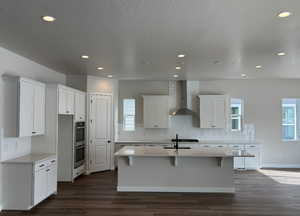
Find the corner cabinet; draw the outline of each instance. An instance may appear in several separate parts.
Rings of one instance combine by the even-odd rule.
[[[169,126],[169,96],[167,95],[143,95],[143,110],[144,116],[143,114],[144,120],[144,128],[168,128]]]
[[[227,126],[227,121],[229,113],[228,108],[228,96],[224,95],[199,95],[200,103],[200,128],[220,128],[225,129]]]
[[[24,78],[20,78],[19,81],[19,129],[18,131],[19,137],[41,135],[45,133],[45,94],[46,88],[45,84],[32,80]]]

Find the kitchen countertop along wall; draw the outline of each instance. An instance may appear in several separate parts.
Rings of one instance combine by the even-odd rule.
[[[180,144],[239,144],[243,145],[252,144],[260,144],[260,142],[256,140],[251,141],[243,140],[199,140],[199,142],[180,142]],[[142,144],[158,144],[156,145],[165,144],[173,144],[173,142],[169,140],[119,140],[115,141],[115,144],[123,144],[127,145]]]

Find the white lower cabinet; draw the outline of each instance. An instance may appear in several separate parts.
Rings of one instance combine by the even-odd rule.
[[[8,210],[28,210],[41,202],[51,195],[57,193],[57,170],[56,157],[51,157],[47,156],[44,160],[41,155],[29,155],[23,157],[3,162],[3,197],[6,197],[3,200],[3,209]],[[39,158],[39,161],[29,161],[33,158]]]
[[[245,169],[245,158],[243,157],[234,157],[234,169]],[[245,149],[244,145],[231,145],[231,146],[234,152],[235,151],[243,151]]]
[[[258,169],[260,165],[260,151],[259,146],[255,145],[246,145],[245,148],[246,152],[250,154],[255,155],[255,157],[251,157],[245,158],[245,168],[248,169]]]
[[[45,161],[44,163],[37,165],[40,166],[44,165],[43,168],[37,170],[34,174],[34,205],[38,204],[40,202],[45,199],[49,196],[54,193],[56,193],[57,187],[57,173],[56,160],[54,159],[50,161]]]
[[[36,171],[35,170],[34,177],[34,205],[38,204],[41,201],[47,197],[47,188],[45,183],[47,183],[47,174],[46,169],[47,169],[46,167],[40,170]]]

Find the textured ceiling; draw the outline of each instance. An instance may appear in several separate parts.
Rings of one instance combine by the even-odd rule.
[[[243,72],[250,78],[300,78],[300,0],[228,0],[224,1],[216,0],[50,0],[0,0],[0,46],[4,47],[58,71],[71,74],[87,74],[103,76],[110,74],[119,79],[146,79],[161,80],[172,79],[174,74],[179,74],[179,79],[240,79]],[[53,23],[45,23],[39,18],[44,15],[53,15],[57,20]],[[286,10],[290,11],[294,14],[288,18],[278,19],[278,12]],[[182,61],[175,57],[179,53],[185,53],[186,57]],[[275,54],[280,51],[284,51],[288,55],[279,57]],[[90,59],[84,60],[79,57],[84,54],[90,55]],[[176,65],[181,65],[183,69],[179,71],[174,70]],[[263,69],[256,69],[255,65],[262,65]],[[96,70],[98,66],[104,67],[103,71]]]

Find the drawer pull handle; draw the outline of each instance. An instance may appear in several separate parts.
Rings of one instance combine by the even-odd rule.
[[[57,160],[52,160],[51,163],[53,163]]]
[[[51,169],[47,169],[46,172],[49,172],[50,170]]]
[[[36,134],[36,132],[32,132],[32,134]]]
[[[46,165],[42,164],[40,165],[38,166],[40,167],[44,167]]]

